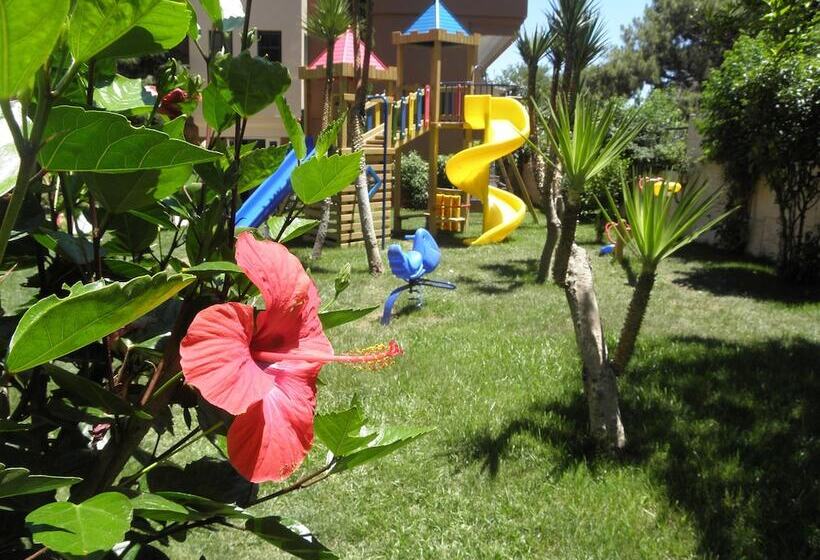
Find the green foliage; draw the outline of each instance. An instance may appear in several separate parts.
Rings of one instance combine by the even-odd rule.
[[[100,58],[113,57],[130,57],[168,50],[176,46],[186,37],[189,27],[189,14],[186,2],[178,0],[78,0],[71,15],[68,31],[68,43],[71,53],[78,62],[85,62],[96,56]]]
[[[75,284],[64,299],[53,295],[38,302],[30,308],[22,318],[10,342],[7,368],[13,372],[23,371],[69,353],[109,334],[139,318],[178,292],[194,280],[192,276],[182,274],[172,275],[161,273],[151,277],[137,278],[127,283],[111,283]]]
[[[442,155],[437,156],[437,183],[439,187],[450,188],[454,188],[446,173],[446,162],[450,159],[451,155]]]
[[[44,167],[52,171],[88,171],[118,173],[148,169],[158,169],[175,167],[182,164],[212,161],[219,158],[221,154],[170,137],[165,133],[148,128],[134,128],[124,116],[114,113],[99,111],[87,111],[78,107],[60,106],[53,109],[45,130],[48,140],[40,152],[40,159]]]
[[[615,122],[617,110],[615,102],[599,106],[587,96],[580,96],[572,118],[566,100],[559,103],[557,108],[552,110],[552,118],[555,122],[555,127],[549,127],[543,114],[538,113],[551,144],[561,164],[563,176],[567,183],[570,199],[579,202],[587,181],[599,174],[618,158],[623,151],[642,129],[643,122],[635,111],[627,112],[616,126]]]
[[[75,477],[67,477],[36,475],[31,475],[29,470],[24,468],[8,468],[0,462],[0,498],[5,498],[22,495],[42,493],[73,485],[82,480]]]
[[[304,28],[308,35],[322,40],[326,43],[335,39],[346,31],[352,24],[349,0],[318,0],[308,16],[304,24]]]
[[[621,196],[625,212],[621,214],[618,204],[607,189],[608,208],[601,207],[607,221],[619,223],[625,219],[631,229],[625,238],[618,228],[614,229],[625,245],[635,252],[641,261],[645,270],[654,272],[660,263],[724,219],[732,210],[724,213],[703,223],[705,218],[722,194],[719,190],[711,190],[706,182],[701,182],[683,186],[677,197],[674,193],[678,184],[661,181],[660,187],[645,180],[643,187],[623,180]]]
[[[291,179],[294,192],[305,205],[313,204],[337,193],[352,183],[358,176],[360,163],[362,156],[361,152],[355,152],[343,155],[339,154],[324,158],[313,158],[298,167],[293,173]]]
[[[238,188],[240,193],[247,191],[256,187],[269,177],[273,171],[280,166],[290,148],[288,144],[280,146],[275,146],[254,150],[240,159],[240,175],[238,183]]]
[[[246,521],[245,528],[267,542],[273,544],[278,548],[298,558],[308,560],[334,560],[339,558],[328,549],[303,525],[295,521],[277,516],[270,516],[262,518],[251,518]]]
[[[205,10],[215,27],[221,31],[226,32],[242,28],[245,17],[244,11],[240,2],[233,0],[201,0],[201,5]]]
[[[146,90],[144,80],[139,78],[128,78],[119,74],[117,74],[103,84],[95,84],[93,99],[96,106],[110,111],[123,112],[146,113],[150,111],[156,100],[156,95]]]
[[[20,165],[20,160],[10,128],[8,126],[4,115],[0,113],[0,196],[4,195],[13,188]],[[21,113],[19,104],[15,103],[11,108],[15,118],[19,118]]]
[[[70,5],[70,0],[45,0],[34,2],[23,0],[4,0],[0,6],[0,74],[0,99],[7,99],[31,88],[35,73],[47,60],[60,36]]]
[[[301,125],[294,117],[286,99],[282,95],[278,95],[275,100],[277,108],[286,130],[293,150],[300,161],[304,159],[307,155],[306,141],[304,132]]]
[[[122,540],[131,523],[132,511],[131,501],[124,495],[117,492],[106,492],[95,496],[79,504],[68,502],[58,502],[47,504],[31,512],[26,519],[32,531],[34,540],[56,552],[73,555],[86,555],[100,551],[106,551]]]
[[[429,165],[424,158],[415,151],[411,151],[402,155],[400,172],[401,174],[401,185],[403,193],[403,198],[412,209],[427,209],[429,178]]]
[[[615,159],[596,176],[589,180],[585,189],[581,196],[581,206],[579,217],[582,221],[595,222],[601,227],[603,223],[598,224],[598,220],[603,218],[600,211],[600,207],[596,199],[605,199],[607,191],[615,197],[616,203],[620,203],[620,195],[621,187],[631,170],[630,161],[622,156]]]
[[[678,174],[684,173],[689,164],[686,154],[687,119],[683,111],[667,89],[655,88],[640,105],[638,111],[645,124],[641,132],[626,149],[625,154],[630,160],[633,170],[641,174],[656,174],[660,172],[672,171]]]
[[[287,225],[285,216],[271,216],[266,223],[270,235],[277,241],[281,243],[287,243],[304,235],[316,228],[318,225],[318,220],[299,218],[295,218]]]
[[[345,309],[320,312],[319,317],[321,321],[323,328],[330,329],[359,319],[378,309],[378,305],[365,308],[357,309]]]
[[[247,51],[242,51],[238,57],[223,56],[216,61],[213,76],[214,82],[225,99],[237,113],[243,117],[252,116],[270,105],[288,89],[291,83],[291,78],[287,69],[280,62],[271,62],[268,58],[254,57]]]
[[[802,276],[801,255],[809,232],[805,230],[805,214],[820,197],[820,180],[817,176],[818,154],[815,143],[820,135],[820,67],[817,63],[819,52],[815,38],[820,28],[819,22],[808,35],[792,37],[781,44],[765,31],[754,38],[744,36],[737,41],[720,68],[712,73],[703,92],[701,128],[707,153],[714,160],[724,163],[732,183],[731,204],[746,204],[758,177],[765,177],[773,190],[781,215],[781,251],[779,259],[781,270],[795,279]]]

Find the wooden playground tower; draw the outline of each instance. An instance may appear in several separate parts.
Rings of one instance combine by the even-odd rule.
[[[392,41],[397,50],[397,67],[387,67],[373,51],[369,76],[375,87],[382,88],[383,94],[369,96],[366,105],[366,123],[363,134],[365,155],[370,175],[376,184],[371,193],[373,216],[378,236],[383,240],[390,235],[402,237],[401,188],[399,177],[401,151],[410,141],[428,134],[429,183],[428,188],[427,229],[435,236],[439,230],[462,232],[466,226],[470,207],[469,195],[454,189],[439,189],[437,167],[440,146],[439,137],[442,130],[453,129],[464,130],[464,148],[472,143],[472,131],[463,120],[464,95],[494,92],[473,81],[473,73],[477,60],[480,35],[469,33],[439,0],[434,1],[404,32],[393,32]],[[327,240],[330,244],[345,245],[361,242],[362,236],[354,189],[352,185],[334,197]],[[347,110],[354,101],[354,56],[352,33],[348,32],[337,40],[334,50],[334,96],[335,116]],[[423,46],[430,52],[429,84],[419,87],[409,87],[404,81],[405,48],[409,45]],[[462,81],[443,84],[441,79],[444,51],[454,48],[466,48],[467,54]],[[304,80],[325,80],[326,50],[307,66],[299,68],[299,77]],[[310,97],[311,88],[307,87],[305,121],[308,132],[315,135],[318,131],[315,114],[309,113],[309,108],[318,106]],[[337,143],[343,153],[349,153],[351,148],[347,130],[344,126]],[[320,210],[318,205],[308,209],[309,217],[319,218]],[[359,57],[363,58],[363,47],[359,47]]]

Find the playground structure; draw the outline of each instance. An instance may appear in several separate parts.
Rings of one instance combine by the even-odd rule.
[[[405,236],[409,240],[413,240],[413,245],[411,251],[404,251],[399,244],[392,244],[388,250],[388,260],[393,274],[408,283],[393,290],[386,300],[381,321],[383,325],[389,324],[392,314],[392,310],[398,298],[403,291],[409,291],[411,301],[419,308],[423,305],[423,294],[422,290],[424,286],[452,290],[456,289],[455,285],[448,282],[430,280],[424,277],[435,270],[440,262],[441,252],[435,240],[425,228],[420,228],[412,235]]]
[[[475,83],[473,74],[481,35],[469,33],[440,0],[434,1],[404,32],[392,32],[392,41],[396,48],[396,66],[386,66],[375,52],[371,53],[369,74],[373,89],[384,93],[368,96],[365,107],[365,125],[362,136],[364,153],[371,182],[370,196],[376,232],[384,247],[387,236],[402,238],[403,232],[401,200],[400,170],[402,149],[417,139],[426,136],[429,168],[428,205],[424,214],[430,235],[436,236],[439,231],[464,232],[469,219],[472,196],[480,200],[484,211],[484,233],[474,243],[499,242],[519,226],[528,207],[533,210],[526,189],[511,158],[504,164],[498,161],[507,186],[521,194],[523,200],[514,194],[490,185],[489,168],[493,161],[505,158],[521,146],[529,132],[527,113],[518,100],[496,96],[510,92],[493,84]],[[334,116],[348,111],[355,98],[355,55],[363,59],[364,44],[355,45],[353,34],[348,32],[337,38],[333,48],[333,98]],[[327,243],[346,246],[363,240],[355,190],[351,185],[333,197]],[[437,163],[440,150],[440,133],[444,130],[463,131],[463,150],[452,157],[447,167],[448,178],[460,189],[439,189]],[[429,82],[423,85],[403,83],[407,46],[420,46],[430,53]],[[463,81],[445,82],[441,80],[444,51],[455,48],[467,49]],[[299,68],[299,78],[308,81],[325,81],[327,52],[323,51],[306,66]],[[315,136],[320,130],[316,110],[321,104],[311,97],[312,87],[306,87],[307,96],[303,121],[306,133]],[[347,127],[342,127],[337,143],[340,153],[349,153],[352,149]],[[308,217],[319,219],[321,212],[319,204],[305,210]],[[278,183],[284,185],[277,193],[288,193],[288,173],[282,173]],[[474,131],[483,131],[482,142],[474,147]]]

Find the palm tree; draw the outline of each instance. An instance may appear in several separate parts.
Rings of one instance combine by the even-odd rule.
[[[557,51],[552,54],[553,62],[563,62],[562,92],[568,103],[570,122],[574,113],[583,70],[605,51],[605,31],[594,0],[555,0],[552,5],[552,13],[548,15],[551,30],[556,36]],[[553,217],[548,206],[547,226],[548,230],[541,258],[537,280],[543,282],[546,278],[553,256],[554,248],[563,246],[558,239],[565,234],[561,224],[566,224],[569,216],[562,216],[560,220],[554,209],[555,199],[549,201],[553,206]],[[554,255],[557,262],[553,265],[553,272],[559,268],[565,271],[570,249],[574,240],[575,223],[571,226],[573,239],[568,239],[563,245],[567,252]],[[552,102],[554,107],[557,95],[558,77],[555,63],[553,69]],[[547,174],[548,182],[544,189],[546,194],[550,194],[553,190],[554,170]]]
[[[543,178],[544,183],[542,188],[545,204],[547,235],[541,256],[536,280],[539,284],[544,282],[549,274],[553,254],[560,233],[561,223],[557,209],[556,191],[554,184],[557,170],[553,163],[554,155],[549,144],[546,151],[547,156],[545,160],[547,165]],[[550,107],[555,107],[557,102],[560,78],[565,59],[565,55],[562,38],[558,32],[558,23],[554,14],[549,16],[549,27],[553,40],[547,54],[548,60],[552,68],[552,73],[550,85]],[[552,120],[548,126],[552,126]]]
[[[529,115],[531,126],[529,138],[533,139],[537,137],[537,126],[536,109],[539,99],[539,94],[537,86],[537,79],[539,63],[547,54],[554,38],[547,30],[536,27],[531,36],[525,29],[517,35],[516,46],[520,56],[527,68],[527,86]]]
[[[597,201],[607,220],[621,224],[625,219],[631,229],[615,228],[620,241],[638,257],[641,267],[620,335],[613,363],[616,372],[624,371],[634,352],[635,344],[647,309],[657,270],[662,261],[714,226],[736,209],[732,209],[702,225],[698,225],[722,194],[719,190],[709,193],[705,180],[681,189],[680,184],[661,180],[644,182],[629,185],[623,181],[622,190],[625,212],[623,217],[611,194],[607,190],[609,212]],[[677,191],[681,191],[679,196],[674,196]]]
[[[577,98],[576,110],[571,118],[568,99],[561,99],[552,110],[552,126],[547,126],[546,120],[539,110],[539,115],[568,185],[568,203],[565,211],[564,230],[569,235],[561,237],[561,242],[569,239],[568,256],[565,266],[563,286],[573,322],[577,345],[583,364],[583,378],[589,413],[590,431],[600,446],[607,448],[623,448],[626,439],[620,415],[617,379],[608,359],[606,343],[594,288],[592,271],[585,251],[573,243],[580,196],[588,180],[602,171],[636,135],[642,126],[635,113],[630,113],[618,126],[614,126],[615,104],[610,104],[601,108],[597,107],[583,95]]]
[[[326,130],[333,118],[332,98],[333,90],[333,79],[334,47],[337,37],[344,33],[351,25],[350,7],[348,0],[318,0],[313,10],[304,23],[304,29],[309,35],[325,42],[327,55],[325,63],[325,86],[321,129]],[[327,234],[330,219],[331,199],[327,197],[322,203],[322,212],[314,243],[312,254],[312,260],[320,258],[322,250]]]
[[[365,115],[365,106],[369,83],[369,73],[372,49],[373,35],[373,0],[363,0],[363,4],[358,0],[353,0],[354,60],[358,82],[353,106],[351,110],[352,120],[352,150],[357,151],[363,151],[364,147],[362,132]],[[370,274],[377,275],[383,273],[383,266],[375,230],[370,202],[366,170],[367,166],[364,154],[360,161],[360,169],[356,187],[356,197],[360,217],[362,233],[366,250]],[[365,22],[362,30],[362,40],[364,48],[363,62],[359,63],[359,19],[361,15],[362,8],[364,8]]]
[[[563,287],[567,270],[567,265],[574,241],[582,194],[588,180],[594,177],[610,164],[634,138],[643,126],[635,111],[628,112],[615,127],[616,105],[612,102],[598,109],[588,97],[578,96],[574,115],[570,116],[569,101],[564,98],[552,112],[554,128],[546,127],[547,134],[561,167],[567,190],[561,233],[556,250],[553,279],[559,285]],[[539,113],[543,122],[544,117]]]

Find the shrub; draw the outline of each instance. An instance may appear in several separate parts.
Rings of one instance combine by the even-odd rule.
[[[402,156],[400,176],[402,189],[402,196],[408,206],[413,209],[427,209],[429,177],[429,165],[416,151],[412,151],[407,154]]]
[[[437,159],[437,178],[438,186],[442,188],[453,188],[454,186],[450,181],[446,173],[446,162],[450,159],[451,155],[439,155]]]

